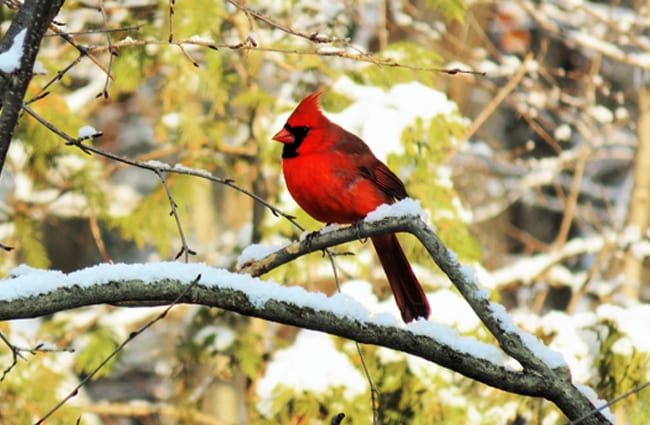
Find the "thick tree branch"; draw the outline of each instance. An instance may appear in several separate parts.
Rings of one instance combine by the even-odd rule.
[[[117,304],[129,302],[129,306],[158,304],[166,304],[178,299],[182,302],[221,308],[238,313],[299,327],[321,331],[369,344],[384,346],[415,355],[449,368],[469,377],[507,391],[534,396],[543,396],[545,384],[544,380],[493,363],[484,359],[478,359],[426,336],[413,333],[407,329],[378,325],[368,321],[362,321],[338,316],[330,311],[296,304],[288,301],[271,299],[261,303],[247,291],[229,287],[227,281],[232,279],[232,274],[212,274],[201,269],[201,281],[180,297],[192,279],[162,279],[151,282],[136,280],[111,281],[87,287],[87,282],[79,282],[77,287],[59,287],[45,294],[9,302],[0,302],[0,320],[35,317],[79,307],[100,304]],[[275,284],[268,282],[257,282],[264,286]],[[186,265],[178,263],[179,269]],[[314,294],[317,299],[323,294]]]
[[[0,173],[3,168],[5,160],[23,102],[27,87],[31,81],[33,68],[43,35],[65,0],[26,0],[23,4],[4,37],[0,43],[0,52],[4,52],[11,47],[16,37],[22,30],[26,30],[23,47],[23,51],[19,68],[9,74],[0,72],[0,101],[2,105],[2,111],[0,115]]]
[[[570,374],[560,363],[547,361],[548,355],[544,346],[532,344],[527,335],[518,330],[487,296],[477,285],[470,270],[459,265],[454,254],[446,248],[427,224],[416,216],[402,216],[371,223],[364,222],[357,225],[314,236],[280,250],[264,259],[246,266],[245,270],[256,276],[307,253],[357,239],[389,232],[405,231],[413,234],[422,242],[441,269],[446,273],[486,326],[495,336],[503,350],[522,364],[524,371],[516,371],[483,358],[477,358],[464,351],[417,332],[418,322],[405,329],[389,326],[382,326],[367,320],[334,314],[343,299],[329,298],[331,310],[323,307],[323,294],[311,294],[314,301],[312,305],[298,305],[289,298],[281,298],[282,291],[294,291],[303,289],[278,287],[269,292],[268,286],[274,284],[196,264],[173,264],[173,270],[188,270],[186,280],[170,273],[170,277],[153,279],[148,283],[138,277],[89,282],[84,279],[83,271],[66,276],[59,274],[54,277],[62,282],[47,282],[51,288],[43,293],[0,302],[0,320],[35,317],[82,306],[107,303],[117,304],[129,301],[149,305],[153,302],[164,304],[177,299],[196,274],[201,272],[202,280],[179,300],[183,302],[212,306],[281,323],[325,332],[365,343],[388,347],[421,357],[491,386],[519,394],[543,397],[553,402],[571,419],[579,418],[595,408],[571,381]],[[602,424],[609,423],[599,412],[583,420],[583,424]],[[103,265],[108,271],[115,267],[138,267],[119,265]],[[7,280],[3,287],[11,293],[11,280]],[[274,293],[273,299],[266,294]]]

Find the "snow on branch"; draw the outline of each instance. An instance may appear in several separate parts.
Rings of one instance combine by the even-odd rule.
[[[252,260],[235,273],[201,264],[185,264],[174,262],[146,264],[103,264],[68,274],[21,267],[14,271],[13,277],[0,282],[3,288],[0,298],[0,320],[34,317],[83,306],[107,303],[137,305],[165,304],[176,300],[200,274],[200,279],[179,301],[216,307],[285,324],[326,332],[360,342],[388,347],[421,357],[491,386],[515,393],[546,398],[554,403],[572,420],[593,411],[584,424],[609,423],[603,415],[597,412],[590,401],[571,380],[570,373],[561,356],[547,348],[533,336],[519,330],[501,305],[489,301],[487,292],[478,286],[472,269],[459,264],[454,253],[448,250],[437,237],[430,226],[415,215],[390,216],[385,210],[378,221],[360,223],[307,238],[289,245],[259,260]],[[389,232],[408,232],[417,237],[498,341],[500,348],[523,366],[521,371],[505,365],[501,352],[494,347],[460,335],[433,322],[421,320],[407,325],[399,325],[384,316],[373,316],[349,296],[339,294],[329,297],[319,293],[311,293],[300,287],[285,287],[256,277],[305,254],[343,243]],[[404,206],[397,205],[396,214],[402,214]]]
[[[31,79],[36,56],[43,36],[53,18],[57,14],[64,0],[26,0],[14,18],[10,27],[5,33],[0,43],[0,99],[2,99],[2,110],[0,114],[0,172],[2,170],[12,136],[16,125],[27,87]]]

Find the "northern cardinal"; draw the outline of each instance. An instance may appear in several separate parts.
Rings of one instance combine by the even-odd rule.
[[[304,98],[290,116],[283,129],[273,136],[273,140],[283,143],[282,160],[283,174],[288,189],[295,201],[312,217],[324,223],[350,224],[359,221],[380,205],[393,203],[395,199],[402,199],[408,197],[404,184],[384,163],[377,159],[363,140],[334,123],[324,116],[319,107],[320,90]],[[395,234],[388,234],[371,238],[385,272],[404,321],[409,322],[419,317],[428,318],[430,311],[429,304],[421,286],[413,272]]]

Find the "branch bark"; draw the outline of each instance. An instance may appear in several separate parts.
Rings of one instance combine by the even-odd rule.
[[[65,0],[25,0],[0,44],[0,52],[5,52],[11,47],[16,36],[24,29],[26,30],[22,55],[19,68],[9,74],[0,71],[0,101],[2,105],[2,111],[0,115],[0,173],[1,173],[23,102],[26,91],[32,77],[33,68],[40,45],[45,32],[63,4]]]
[[[262,259],[246,265],[240,271],[257,276],[308,253],[346,242],[381,234],[404,231],[412,234],[420,240],[441,269],[445,272],[497,340],[503,351],[518,361],[524,368],[520,372],[485,359],[476,358],[453,346],[445,344],[432,337],[419,334],[410,329],[379,325],[371,321],[342,317],[331,310],[296,304],[277,297],[261,300],[245,288],[228,284],[233,274],[217,273],[206,266],[177,264],[178,268],[195,267],[204,276],[180,301],[217,307],[247,315],[286,324],[325,332],[365,343],[383,346],[418,356],[499,389],[519,394],[545,398],[556,404],[570,420],[577,419],[593,411],[593,415],[581,420],[583,424],[605,424],[610,423],[572,383],[568,369],[539,356],[540,349],[530,342],[527,335],[517,329],[499,309],[499,305],[490,302],[485,291],[480,289],[469,268],[461,266],[453,253],[446,248],[427,224],[416,216],[402,216],[371,223],[364,222],[297,242]],[[147,282],[140,279],[113,280],[90,285],[85,281],[60,283],[45,293],[0,302],[0,320],[35,317],[82,306],[107,303],[116,304],[128,302],[131,307],[138,303],[145,305],[168,303],[176,299],[193,279],[168,278]],[[269,282],[257,282],[265,286],[274,284]]]

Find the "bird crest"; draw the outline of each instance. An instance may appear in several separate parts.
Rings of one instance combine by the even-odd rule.
[[[317,127],[324,122],[328,121],[326,117],[323,114],[320,108],[320,97],[324,91],[324,88],[320,88],[304,98],[292,113],[287,121],[291,126],[298,126]]]

